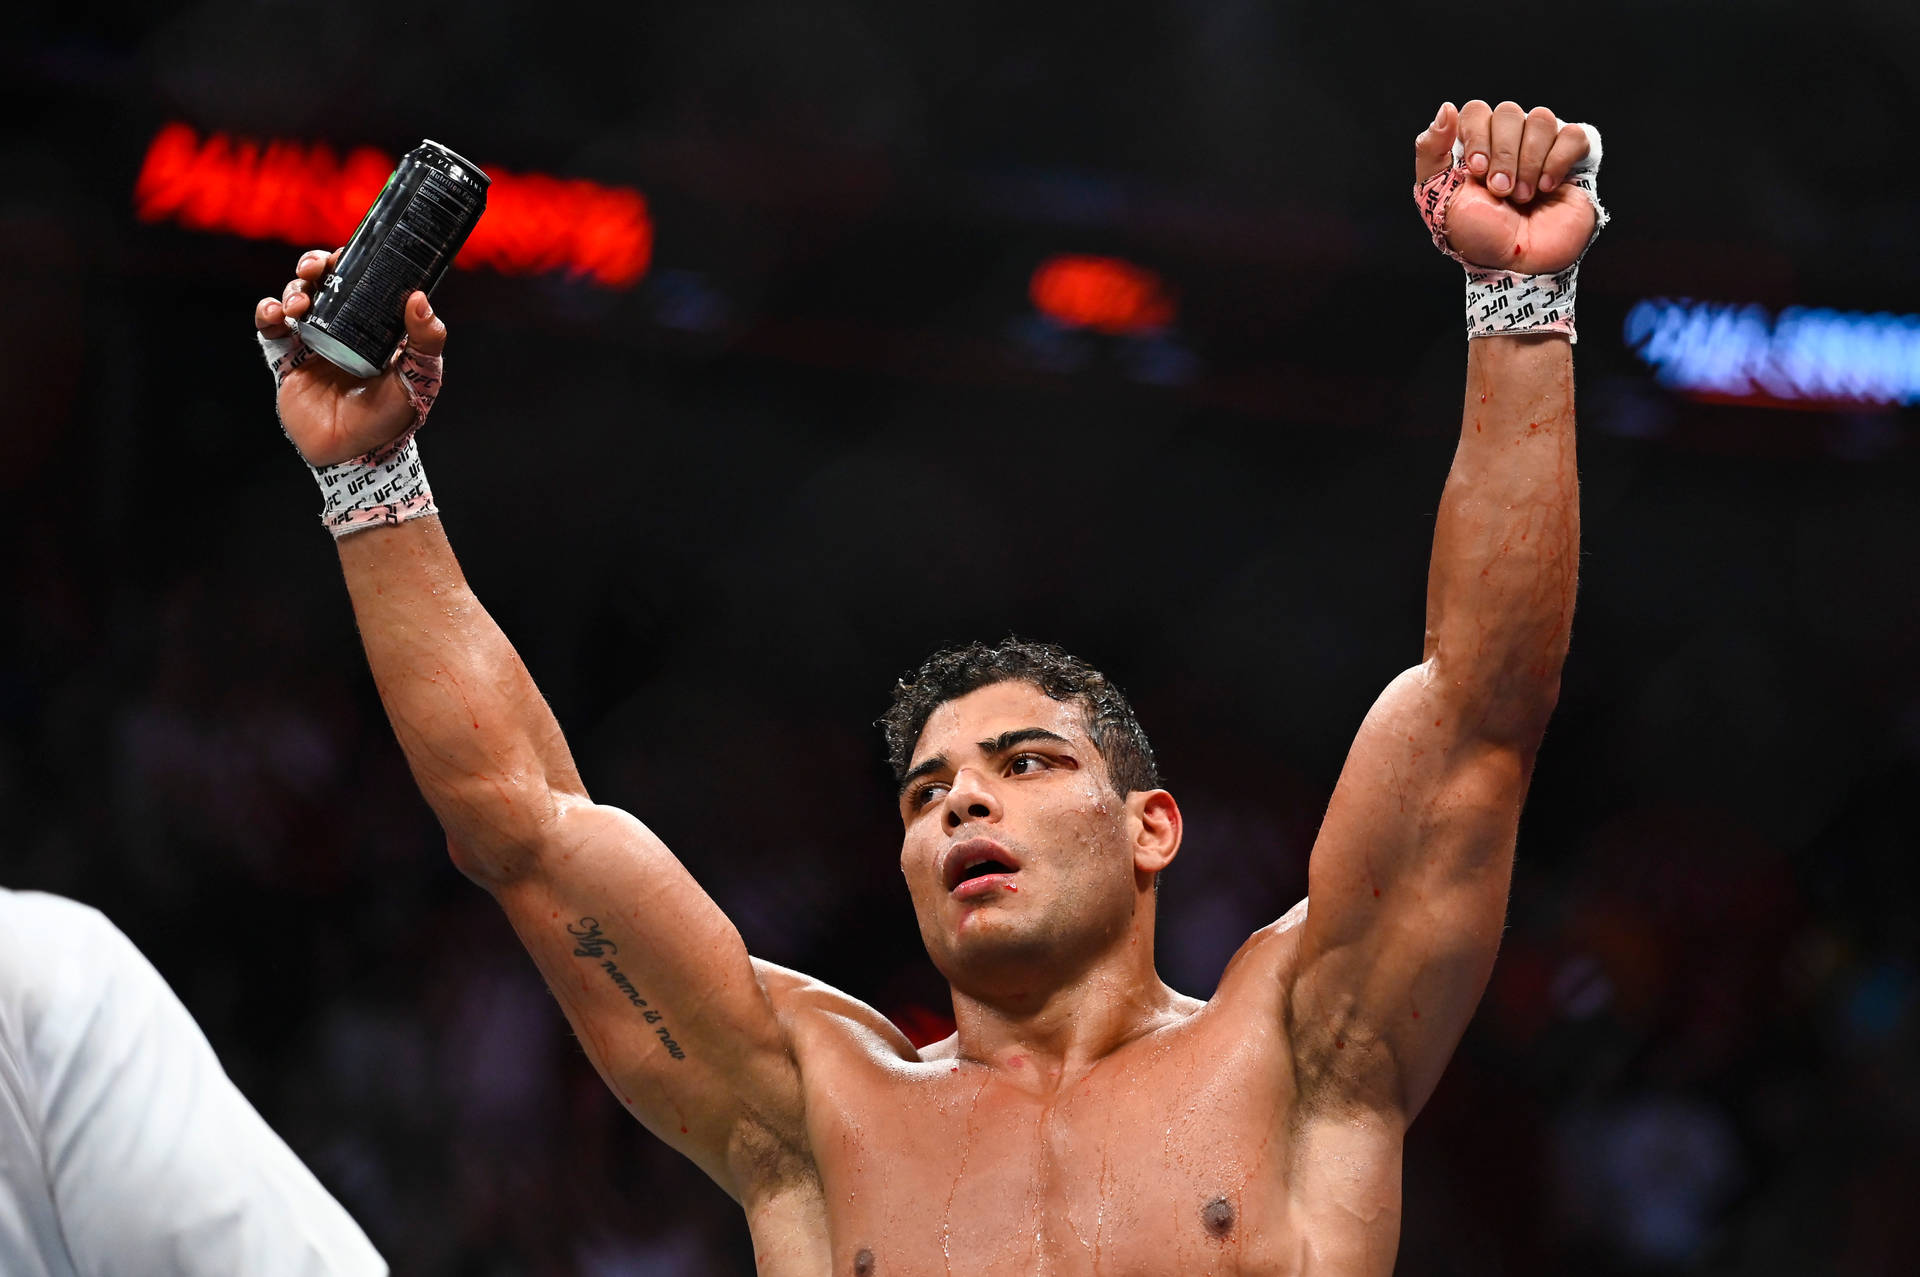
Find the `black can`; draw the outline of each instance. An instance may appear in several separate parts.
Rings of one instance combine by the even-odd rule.
[[[431,294],[483,213],[490,178],[470,162],[440,144],[427,140],[404,156],[313,297],[310,310],[297,324],[304,344],[343,369],[364,379],[383,371],[403,335],[405,300],[417,289]]]

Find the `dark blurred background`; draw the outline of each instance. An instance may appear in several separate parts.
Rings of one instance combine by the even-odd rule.
[[[892,679],[941,643],[1013,632],[1056,640],[1109,670],[1136,699],[1191,828],[1161,897],[1162,973],[1204,997],[1237,941],[1301,897],[1312,836],[1352,732],[1378,689],[1419,656],[1426,552],[1461,401],[1460,271],[1431,250],[1410,203],[1410,142],[1442,98],[1511,97],[1604,127],[1610,228],[1584,268],[1579,363],[1586,540],[1574,652],[1522,829],[1509,932],[1483,1008],[1408,1145],[1402,1274],[1896,1272],[1920,1178],[1912,813],[1920,751],[1913,556],[1920,517],[1920,257],[1914,250],[1920,8],[1887,0],[1394,9],[1216,0],[1089,5],[773,0],[617,7],[219,0],[185,8],[40,6],[0,43],[0,486],[13,524],[0,643],[0,884],[64,892],[104,908],[179,989],[243,1090],[352,1210],[401,1274],[746,1274],[752,1259],[736,1207],[619,1112],[489,899],[451,868],[372,694],[312,482],[279,433],[248,318],[309,243],[275,238],[284,185],[245,217],[215,206],[254,142],[393,156],[429,136],[502,173],[578,179],[645,198],[643,273],[621,286],[576,269],[454,271],[434,298],[452,328],[448,388],[422,447],[455,547],[560,715],[591,788],[661,831],[762,956],[822,976],[924,1033],[949,1011],[913,926],[877,730]],[[171,174],[213,204],[135,205],[153,141],[180,124],[209,167]]]

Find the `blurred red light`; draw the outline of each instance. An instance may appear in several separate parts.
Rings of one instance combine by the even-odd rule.
[[[1056,255],[1043,262],[1035,271],[1029,285],[1030,298],[1038,311],[1065,325],[1090,329],[1112,335],[1135,335],[1162,330],[1172,322],[1176,308],[1160,277],[1151,271],[1116,258],[1084,255]]]
[[[191,229],[286,241],[301,247],[344,244],[392,171],[396,160],[370,147],[355,148],[342,159],[329,144],[279,140],[260,142],[214,133],[203,138],[184,123],[162,127],[150,145],[133,192],[136,215],[145,222],[172,221]],[[514,174],[484,166],[492,178],[487,209],[454,265],[520,275],[559,271],[611,288],[628,288],[645,274],[651,259],[653,227],[645,199],[637,190],[533,174]]]

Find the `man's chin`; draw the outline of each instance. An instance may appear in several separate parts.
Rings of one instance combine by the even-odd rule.
[[[1057,937],[1033,920],[990,915],[998,911],[983,911],[967,916],[942,947],[944,952],[935,962],[950,984],[963,989],[1003,985],[1008,979],[1027,980],[1060,964],[1063,959]]]

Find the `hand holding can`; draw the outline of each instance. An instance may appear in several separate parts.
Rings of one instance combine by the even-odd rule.
[[[402,320],[407,339],[402,358],[371,379],[362,378],[314,355],[299,334],[312,331],[301,323],[325,277],[333,271],[342,253],[316,249],[303,255],[279,297],[264,297],[255,305],[255,325],[276,384],[278,413],[283,428],[308,464],[321,468],[383,449],[417,427],[439,386],[441,355],[447,336],[446,326],[433,311],[424,293],[416,290],[403,303]]]
[[[293,320],[306,347],[358,378],[375,377],[387,366],[404,332],[406,308],[414,291],[431,294],[483,213],[490,178],[470,162],[437,142],[425,140],[402,160],[336,260],[331,263],[311,293],[311,305]]]

